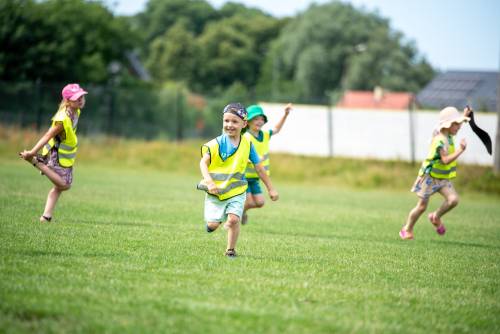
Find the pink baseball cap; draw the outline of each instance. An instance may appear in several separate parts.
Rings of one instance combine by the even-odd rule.
[[[62,90],[62,97],[67,100],[74,101],[79,100],[77,99],[84,95],[89,93],[88,92],[84,90],[77,84],[67,84]]]

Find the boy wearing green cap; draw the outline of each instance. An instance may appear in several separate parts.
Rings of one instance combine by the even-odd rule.
[[[260,163],[264,168],[268,177],[270,174],[269,147],[269,143],[271,136],[279,133],[285,122],[292,108],[292,103],[285,105],[284,114],[280,120],[272,130],[262,130],[262,128],[267,121],[267,118],[261,106],[257,105],[252,105],[247,108],[248,114],[248,121],[247,130],[244,135],[254,146],[260,158]],[[253,163],[249,161],[246,171],[245,176],[248,182],[247,195],[242,220],[242,224],[246,224],[248,220],[247,210],[255,208],[261,208],[265,203],[259,181],[259,176],[256,171]]]

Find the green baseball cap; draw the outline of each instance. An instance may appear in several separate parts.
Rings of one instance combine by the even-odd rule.
[[[265,122],[267,123],[267,117],[264,113],[263,108],[258,105],[252,105],[247,108],[248,114],[248,116],[247,120],[250,121],[254,118],[258,116],[263,116]]]

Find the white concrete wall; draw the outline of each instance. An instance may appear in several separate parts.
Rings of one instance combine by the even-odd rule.
[[[285,152],[295,154],[327,156],[333,151],[333,156],[353,157],[358,158],[393,159],[411,161],[410,113],[405,111],[342,109],[337,108],[330,112],[326,106],[295,105],[282,130],[278,135],[272,137],[270,148],[271,152]],[[419,162],[424,159],[428,151],[433,129],[437,125],[438,113],[430,111],[417,111],[413,113],[414,135],[414,152],[416,161]],[[468,144],[467,149],[458,161],[472,164],[493,165],[493,157],[488,154],[484,146],[477,136],[473,133],[469,125],[464,125],[456,137],[457,143],[461,138],[465,138]],[[476,123],[489,134],[495,146],[497,118],[496,113],[475,113]],[[272,128],[282,116],[285,104],[276,104],[260,103],[269,119],[266,128]],[[332,133],[332,140],[329,139],[328,120],[331,119]]]

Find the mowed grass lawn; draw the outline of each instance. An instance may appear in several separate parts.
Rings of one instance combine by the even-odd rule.
[[[280,201],[251,212],[249,224],[243,227],[238,244],[239,258],[224,258],[226,232],[221,229],[212,234],[206,233],[202,218],[204,194],[193,189],[199,177],[142,170],[110,169],[89,165],[76,166],[74,187],[60,199],[53,224],[37,223],[50,184],[25,162],[1,161],[0,169],[0,332],[263,333],[399,332],[404,333],[500,333],[500,198],[464,193],[459,207],[446,217],[448,231],[445,237],[438,236],[424,218],[418,222],[415,241],[400,241],[397,232],[417,199],[408,192],[365,191],[275,182],[281,196]],[[441,202],[436,196],[429,207],[434,208]]]

